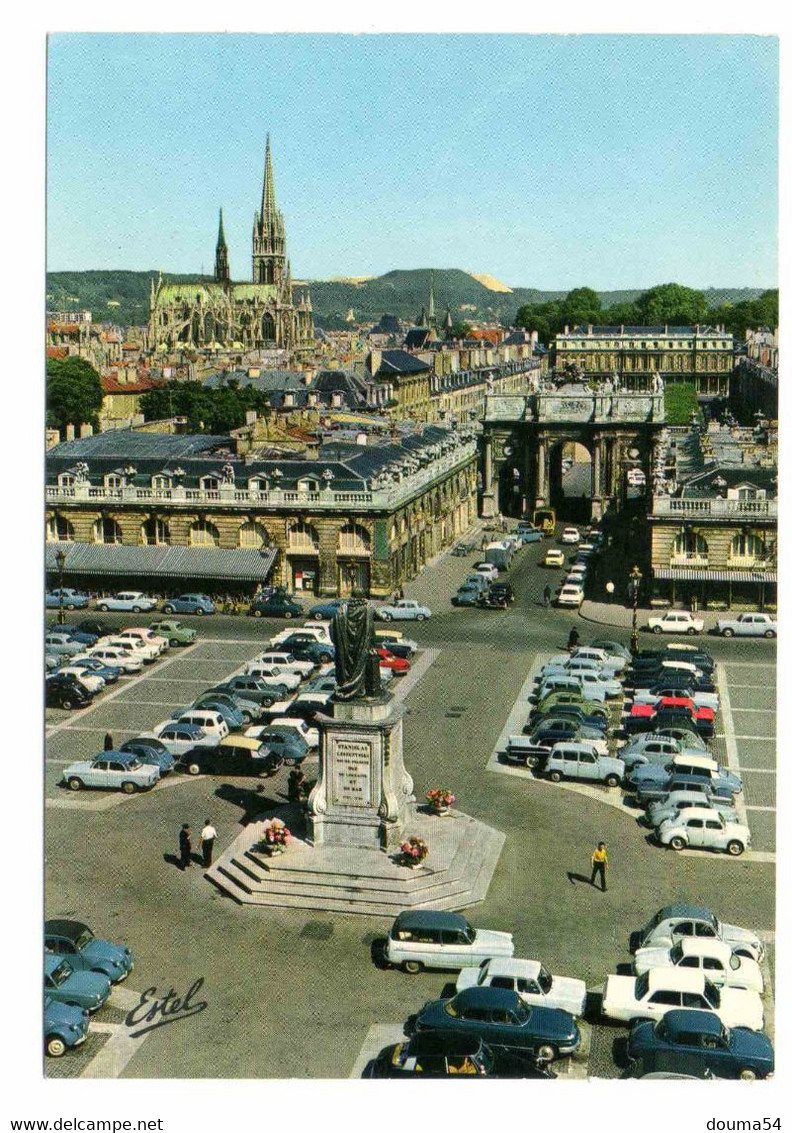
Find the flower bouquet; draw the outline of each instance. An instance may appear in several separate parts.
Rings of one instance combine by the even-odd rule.
[[[450,808],[456,800],[455,794],[448,790],[443,788],[435,788],[427,792],[426,798],[429,805],[435,814],[447,814]]]
[[[424,840],[416,836],[412,836],[400,845],[402,864],[414,868],[422,863],[428,855],[428,846]]]
[[[264,831],[262,841],[263,849],[269,854],[275,854],[285,852],[286,845],[292,840],[292,836],[288,828],[279,820],[273,819]]]

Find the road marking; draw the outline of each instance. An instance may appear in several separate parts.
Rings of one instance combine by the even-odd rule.
[[[172,700],[166,701],[146,701],[132,700],[128,702],[129,706],[139,707],[140,706],[146,706],[165,707],[172,706],[173,702]],[[122,704],[126,704],[127,702],[121,702]]]
[[[349,1079],[359,1079],[369,1061],[376,1057],[383,1048],[403,1041],[405,1037],[403,1024],[375,1024],[368,1029],[361,1049],[349,1075]]]
[[[520,732],[533,706],[529,698],[532,695],[535,679],[550,654],[537,654],[517,697],[486,765],[486,770],[523,774],[523,769],[501,764],[498,757],[500,752],[505,751],[509,735]]]
[[[114,725],[108,726],[86,726],[66,723],[58,727],[58,731],[97,732],[107,732],[111,726],[113,732],[123,733],[131,735],[137,734],[136,729],[125,729]]]
[[[746,805],[745,809],[748,811],[771,812],[775,813],[777,808],[774,806]]]
[[[739,777],[741,772],[734,728],[729,690],[724,665],[716,664],[717,683],[720,693],[721,708],[728,768]],[[735,798],[735,807],[741,824],[748,826],[745,804],[742,791]]]
[[[730,687],[733,689],[753,689],[751,690],[761,689],[768,690],[767,684],[758,685],[756,684],[738,684],[732,683]]]
[[[737,713],[750,713],[769,714],[774,715],[776,710],[775,708],[753,708],[737,707],[732,710]]]
[[[775,670],[776,666],[773,664],[754,662],[740,662],[730,660],[726,662],[718,663],[718,668],[722,668],[726,665],[736,668],[765,669]]]
[[[754,773],[775,775],[777,769],[773,768],[743,767],[742,769],[742,773]]]
[[[774,733],[769,735],[765,734],[761,735],[734,733],[734,739],[753,740],[762,740],[775,741],[776,737]]]

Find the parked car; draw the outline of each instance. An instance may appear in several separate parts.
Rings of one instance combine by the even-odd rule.
[[[85,647],[83,643],[73,638],[67,633],[62,633],[55,631],[51,631],[45,635],[45,653],[61,657],[72,657],[83,651]]]
[[[380,606],[375,612],[375,616],[381,620],[387,621],[392,620],[409,620],[422,621],[428,619],[431,615],[430,609],[413,600],[402,599],[393,604]]]
[[[65,634],[68,639],[81,643],[84,646],[89,646],[95,644],[98,639],[98,635],[81,629],[77,625],[66,623],[61,624],[57,623],[52,623],[46,628],[49,633]]]
[[[468,587],[468,586],[476,588],[479,593],[484,593],[491,585],[493,580],[481,573],[474,572],[466,576],[465,580],[463,581],[462,586]]]
[[[260,701],[247,698],[241,690],[224,686],[213,686],[193,702],[195,706],[210,706],[209,700],[220,698],[221,702],[226,703],[238,711],[242,718],[242,724],[250,724],[261,719],[264,711],[263,706]]]
[[[130,612],[144,612],[153,610],[157,608],[157,599],[138,591],[121,591],[114,595],[97,600],[96,609],[101,612],[115,611]]]
[[[644,947],[636,952],[633,965],[636,976],[656,967],[676,967],[701,971],[717,986],[732,986],[753,991],[760,995],[764,994],[764,982],[759,964],[751,958],[735,954],[727,944],[714,938],[683,937],[676,944]]]
[[[605,980],[602,998],[602,1014],[607,1018],[625,1022],[641,1019],[658,1019],[671,1009],[680,1008],[714,1013],[726,1026],[740,1026],[759,1031],[763,1028],[764,1014],[761,999],[755,991],[729,987],[717,988],[701,970],[676,967],[650,968],[640,976],[607,975]]]
[[[304,679],[311,675],[317,666],[312,661],[298,660],[290,651],[283,649],[267,649],[256,656],[253,660],[257,663],[274,666],[286,673],[296,674],[300,679]]]
[[[574,527],[565,527],[561,534],[560,540],[562,544],[575,545],[581,542],[581,538],[580,533],[578,529]]]
[[[389,629],[383,630],[374,630],[375,642],[386,646],[389,651],[395,656],[410,660],[420,647],[417,642],[405,637],[400,632]]]
[[[595,675],[591,680],[591,674],[587,674],[585,679],[581,676],[573,676],[563,671],[540,677],[536,686],[534,695],[539,702],[552,693],[560,691],[571,691],[579,693],[584,699],[602,705],[608,697],[608,691],[604,683],[598,680]]]
[[[118,632],[117,636],[122,639],[139,640],[146,646],[152,647],[157,650],[157,655],[160,655],[169,649],[169,641],[167,637],[156,632],[151,627],[128,627]]]
[[[108,1000],[111,989],[111,983],[107,976],[98,971],[88,970],[74,970],[68,958],[44,951],[44,991],[46,996],[55,1001],[76,1007],[94,1013]]]
[[[134,635],[127,635],[120,632],[114,636],[103,639],[103,644],[109,648],[128,649],[133,655],[138,657],[146,664],[150,664],[157,660],[161,653],[161,647],[152,641],[147,641]]]
[[[542,561],[544,566],[550,568],[563,568],[565,561],[565,556],[564,552],[556,548],[549,548],[546,552]]]
[[[580,672],[591,672],[597,674],[601,679],[613,681],[621,666],[618,662],[608,661],[597,655],[597,651],[589,650],[575,650],[571,653],[553,654],[543,667],[542,672],[562,670],[576,676]]]
[[[596,638],[591,643],[591,647],[602,650],[610,656],[621,656],[628,664],[632,659],[632,655],[627,647],[621,642],[611,639],[606,639]]]
[[[473,571],[487,581],[491,583],[497,579],[501,569],[494,563],[485,560],[481,560],[473,564]]]
[[[171,647],[184,646],[193,644],[197,638],[196,630],[174,619],[163,619],[152,623],[150,628],[153,632],[166,639]]]
[[[89,1028],[89,1013],[85,1010],[58,1001],[45,994],[43,1021],[44,1042],[46,1054],[51,1057],[62,1057],[67,1050],[85,1043]]]
[[[633,703],[622,719],[622,728],[629,735],[644,732],[653,732],[659,722],[667,723],[670,718],[668,708],[658,707],[651,703]],[[683,722],[705,738],[711,738],[715,732],[711,709],[696,709],[691,701],[687,704],[678,703],[672,707],[673,719],[677,722]],[[709,713],[708,716],[701,713]]]
[[[529,733],[532,745],[549,749],[557,742],[576,741],[588,741],[594,750],[605,755],[608,749],[607,742],[599,726],[593,727],[586,726],[573,719],[560,715],[549,715],[536,724]]]
[[[45,608],[54,609],[64,608],[68,610],[83,609],[88,607],[90,597],[86,594],[72,588],[57,588],[45,593]]]
[[[472,987],[459,992],[451,999],[441,999],[427,1002],[416,1015],[415,1033],[440,1032],[477,1037],[493,1047],[517,1050],[530,1055],[539,1062],[549,1063],[559,1056],[574,1053],[581,1044],[580,1031],[571,1014],[557,1009],[538,1006],[528,1007],[516,992],[494,987]]]
[[[541,760],[535,767],[535,773],[545,776],[554,782],[559,782],[563,779],[578,779],[586,781],[601,782],[610,787],[620,786],[624,775],[624,763],[619,759],[600,754],[587,743],[573,743],[563,742],[554,745],[545,759]]]
[[[625,669],[627,662],[626,658],[620,654],[610,652],[605,649],[592,645],[579,645],[573,649],[571,656],[576,659],[597,661],[603,670],[611,671],[615,674]]]
[[[401,912],[395,919],[386,940],[384,956],[387,962],[411,974],[419,973],[423,968],[458,970],[471,966],[478,967],[482,960],[496,956],[513,956],[514,946],[511,934],[492,930],[476,929],[460,914],[430,910],[416,910]]]
[[[427,1032],[387,1047],[365,1068],[364,1078],[413,1078],[417,1080],[442,1078],[458,1075],[482,1077],[494,1077],[495,1059],[492,1051],[479,1038]]]
[[[741,613],[735,618],[717,620],[714,632],[724,637],[743,636],[761,636],[767,638],[775,638],[777,634],[777,622],[770,615],[763,613]]]
[[[256,740],[267,747],[271,753],[281,758],[287,766],[297,766],[310,754],[311,748],[304,735],[295,727],[293,722],[289,721],[285,726],[272,724],[251,726],[245,730],[245,736]]]
[[[383,646],[379,646],[375,650],[379,658],[379,664],[381,669],[388,669],[395,675],[403,676],[410,670],[411,666],[410,662],[403,658],[397,657],[391,653],[388,649]]]
[[[269,773],[269,758],[272,753],[266,744],[254,737],[234,735],[225,737],[220,743],[213,747],[194,747],[182,760],[184,768],[189,775],[208,774],[247,775],[260,776]]]
[[[665,803],[671,795],[681,791],[686,792],[698,792],[704,807],[714,807],[721,803],[730,807],[734,807],[734,794],[727,787],[720,783],[691,774],[676,774],[661,790],[653,783],[640,785],[635,791],[635,800],[638,806],[647,807],[656,802]]]
[[[147,736],[139,737],[124,742],[117,750],[132,754],[144,764],[150,764],[159,768],[161,779],[171,772],[175,766],[176,761],[173,755],[163,743],[155,737]]]
[[[120,667],[105,664],[98,658],[79,654],[69,660],[69,667],[76,668],[86,673],[101,677],[106,685],[115,684],[123,673]]]
[[[331,621],[337,611],[345,606],[348,601],[345,599],[332,599],[315,604],[310,607],[308,612],[308,616],[313,619]]]
[[[241,728],[246,724],[250,723],[249,714],[242,711],[240,707],[233,699],[224,694],[216,694],[204,693],[190,705],[176,709],[173,714],[173,719],[180,719],[188,712],[208,710],[217,713],[226,724],[229,732]]]
[[[479,588],[469,584],[465,584],[459,588],[455,595],[451,596],[451,604],[456,607],[474,607],[478,605],[480,599],[486,593]]]
[[[245,666],[245,673],[258,679],[264,683],[280,689],[284,688],[289,691],[295,691],[301,684],[301,677],[299,673],[292,671],[286,673],[280,666],[254,659]]]
[[[283,618],[287,620],[303,616],[304,609],[301,603],[286,595],[275,594],[268,597],[256,600],[249,606],[248,615],[256,618],[267,617]]]
[[[311,634],[305,634],[300,631],[290,634],[280,644],[287,654],[291,654],[297,660],[310,662],[312,666],[327,664],[335,659],[335,647],[332,643],[320,642]]]
[[[656,634],[665,633],[682,633],[690,635],[701,633],[704,627],[703,620],[686,611],[667,611],[661,616],[649,617],[648,624],[650,631]]]
[[[681,753],[682,749],[677,741],[656,736],[653,732],[637,733],[626,745],[616,749],[617,753],[624,763],[625,770],[628,774],[636,767],[646,763],[653,763],[663,766],[669,763],[673,756]],[[635,745],[634,741],[639,739],[646,740],[642,745]]]
[[[156,726],[153,732],[153,737],[161,742],[174,757],[179,763],[197,747],[215,747],[220,741],[218,736],[208,734],[198,725],[181,721],[168,720]],[[145,733],[140,738],[145,740],[149,736]]]
[[[216,742],[219,742],[229,734],[229,727],[222,714],[212,708],[186,708],[175,720],[180,723],[193,724],[202,729],[208,739],[216,738]],[[171,721],[165,721],[166,726]]]
[[[646,764],[636,767],[630,774],[629,781],[636,791],[644,794],[648,791],[655,792],[654,797],[663,792],[674,776],[687,775],[708,782],[734,795],[742,791],[742,780],[734,773],[720,766],[715,760],[703,755],[674,755],[668,764],[661,766]]]
[[[275,705],[269,710],[271,721],[281,716],[309,721],[313,721],[317,714],[327,714],[331,711],[328,707],[333,692],[311,692],[307,690],[286,704],[281,706]]]
[[[135,966],[129,947],[114,944],[104,939],[96,937],[88,925],[77,921],[62,919],[48,919],[44,926],[44,947],[53,954],[65,957],[74,971],[86,970],[101,973],[113,983],[124,981]]]
[[[208,595],[196,593],[188,593],[169,599],[163,603],[162,610],[164,614],[194,614],[200,616],[213,614],[217,611],[215,605]]]
[[[271,708],[278,700],[287,698],[290,691],[285,684],[281,685],[276,685],[268,683],[262,679],[247,674],[238,674],[213,687],[215,691],[227,691],[234,697],[237,693],[246,700],[255,702],[265,709]]]
[[[143,764],[139,758],[130,753],[110,750],[88,760],[76,761],[66,767],[62,774],[62,780],[71,790],[76,791],[86,787],[95,787],[105,789],[119,789],[129,794],[153,787],[160,778],[159,768],[155,766]]]
[[[94,657],[104,663],[121,669],[125,674],[141,672],[144,662],[142,658],[129,649],[104,645],[100,643],[90,649],[89,656]],[[75,656],[75,660],[81,659]]]
[[[667,683],[659,682],[648,688],[635,688],[633,694],[633,704],[645,703],[657,706],[662,698],[690,698],[697,708],[705,707],[710,709],[714,712],[719,709],[719,698],[717,692],[706,692],[695,690],[689,687],[677,687]]]
[[[528,522],[521,521],[517,523],[516,533],[523,543],[523,544],[539,542],[543,539],[543,533],[541,529]]]
[[[589,688],[595,691],[592,698],[602,701],[609,699],[614,699],[622,695],[623,690],[620,682],[590,667],[588,662],[576,663],[570,659],[569,663],[557,663],[551,666],[546,664],[541,671],[538,678],[540,689],[545,687],[547,678],[557,675],[564,675],[572,678],[577,681],[585,696]]]
[[[45,684],[45,706],[67,710],[85,707],[91,703],[93,695],[85,686],[71,677],[62,677],[57,672],[46,677]]]
[[[723,922],[710,910],[705,907],[682,903],[677,903],[660,908],[644,927],[630,935],[630,950],[633,954],[641,947],[663,944],[670,945],[685,937],[698,937],[723,940],[738,955],[747,956],[761,963],[765,955],[765,948],[759,937],[749,929]]]
[[[509,605],[513,604],[516,596],[513,588],[510,582],[506,580],[499,580],[493,582],[489,590],[489,595],[494,596],[503,596]]]
[[[731,801],[711,795],[708,783],[697,783],[684,790],[680,789],[669,792],[662,798],[649,803],[645,814],[650,825],[657,829],[666,821],[693,807],[708,808],[719,814],[728,822],[739,822],[739,816]]]
[[[583,726],[597,728],[604,736],[609,726],[609,719],[604,710],[589,712],[583,701],[583,705],[576,703],[567,704],[557,702],[551,707],[544,708],[538,707],[531,712],[529,720],[522,731],[530,732],[541,722],[546,718],[552,716],[568,718]]]
[[[726,852],[731,856],[740,856],[751,844],[750,830],[744,823],[730,822],[721,815],[708,808],[693,807],[682,811],[673,818],[665,820],[656,831],[657,838],[660,843],[676,850],[695,848],[721,850]]]
[[[473,986],[486,986],[515,991],[526,1005],[561,1009],[579,1017],[585,1013],[587,997],[585,981],[573,978],[553,976],[540,961],[512,958],[496,957],[482,961],[478,969],[468,967],[461,970],[456,982],[457,993]]]
[[[63,677],[71,677],[93,694],[95,694],[100,691],[105,687],[105,682],[103,678],[97,674],[92,673],[84,669],[79,665],[62,665],[58,671],[59,675]]]
[[[295,717],[274,717],[270,722],[269,727],[277,729],[291,729],[307,744],[309,748],[314,750],[319,747],[320,737],[318,728],[309,724],[303,719]]]
[[[583,587],[578,583],[564,583],[561,587],[555,599],[556,606],[567,608],[579,608],[585,598]]]
[[[609,720],[609,712],[603,705],[586,699],[579,689],[579,682],[575,682],[577,688],[563,689],[549,693],[540,700],[531,711],[530,716],[532,720],[554,709],[564,710],[559,714],[564,714],[569,710],[578,709],[588,718],[588,722],[593,724],[598,720],[607,727]]]
[[[75,627],[78,631],[88,634],[98,639],[111,634],[115,633],[117,628],[104,621],[89,618],[81,621]]]
[[[644,1021],[635,1023],[628,1038],[627,1057],[631,1065],[644,1074],[656,1072],[672,1073],[676,1071],[702,1076],[708,1072],[716,1078],[752,1080],[772,1077],[774,1070],[774,1054],[772,1044],[765,1034],[742,1027],[726,1027],[715,1013],[679,1009],[668,1011],[658,1022]]]

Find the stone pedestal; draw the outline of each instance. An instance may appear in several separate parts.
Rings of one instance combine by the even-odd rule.
[[[317,716],[321,735],[318,779],[308,801],[308,836],[313,845],[345,846],[366,849],[392,850],[402,839],[409,807],[414,803],[413,780],[404,767],[402,711],[394,705],[392,696],[387,693],[376,699],[346,702],[332,701],[332,715]]]

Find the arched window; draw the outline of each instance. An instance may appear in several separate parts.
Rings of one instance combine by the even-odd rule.
[[[730,545],[729,554],[729,559],[764,559],[767,553],[766,546],[762,538],[756,535],[743,533],[734,536]]]
[[[142,525],[141,532],[141,543],[149,545],[170,545],[170,535],[169,524],[164,520],[155,518],[151,518]]]
[[[112,490],[122,489],[123,485],[123,477],[117,473],[109,473],[104,478],[104,484],[105,488]]]
[[[65,541],[70,542],[74,542],[74,530],[72,525],[65,517],[58,515],[54,515],[47,518],[46,527],[46,538],[48,542],[61,542]]]
[[[200,488],[209,491],[217,491],[219,488],[219,479],[217,476],[207,475],[200,478]]]
[[[268,491],[269,487],[268,481],[262,477],[255,477],[248,480],[247,486],[250,493],[259,494]]]
[[[69,488],[74,486],[75,480],[74,475],[67,472],[63,472],[58,475],[58,486],[62,488]]]
[[[170,489],[172,482],[169,475],[154,475],[151,480],[151,488],[158,491],[166,491]]]
[[[217,546],[219,543],[219,532],[216,526],[210,522],[205,520],[199,520],[191,525],[189,533],[189,544],[192,546]]]
[[[102,517],[95,522],[94,527],[94,542],[106,544],[122,544],[122,539],[121,528],[118,522],[114,519],[110,517]]]
[[[679,534],[674,541],[672,553],[674,557],[686,559],[697,558],[706,558],[708,554],[708,545],[705,539],[698,533],[687,531]]]
[[[319,540],[318,533],[312,525],[302,519],[289,526],[288,537],[290,550],[305,551],[318,554],[319,546]]]
[[[364,555],[370,553],[370,538],[368,532],[360,525],[354,522],[349,522],[340,529],[338,541],[338,553],[347,554]]]
[[[261,322],[261,336],[263,340],[274,342],[276,337],[275,324],[273,317],[269,313],[265,313],[262,317]]]
[[[307,491],[314,492],[319,490],[319,486],[318,481],[312,478],[303,478],[297,481],[297,489],[300,491]]]
[[[238,546],[241,548],[258,548],[265,546],[269,543],[268,535],[264,527],[259,523],[248,521],[241,526],[238,533]]]

